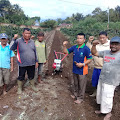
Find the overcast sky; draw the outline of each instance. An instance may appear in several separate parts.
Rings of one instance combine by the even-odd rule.
[[[120,0],[8,0],[13,4],[17,4],[23,9],[24,13],[30,17],[38,16],[42,18],[40,19],[55,19],[59,18],[66,19],[64,18],[69,17],[74,13],[82,13],[84,15],[91,14],[93,10],[97,7],[99,7],[103,10],[107,10],[109,6],[109,8],[115,8],[118,4],[120,7]]]

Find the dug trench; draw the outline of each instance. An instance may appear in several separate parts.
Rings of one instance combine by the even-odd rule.
[[[44,80],[44,83],[35,85],[40,90],[36,93],[32,91],[30,86],[28,86],[24,87],[24,92],[20,95],[16,95],[17,89],[16,81],[17,77],[17,66],[16,59],[15,57],[14,68],[14,72],[11,73],[11,83],[7,95],[1,95],[0,98],[0,120],[103,120],[104,115],[99,115],[99,116],[94,113],[95,110],[99,108],[96,103],[96,102],[95,98],[93,98],[89,97],[93,90],[91,83],[92,70],[93,70],[92,64],[89,65],[89,73],[87,76],[88,80],[84,102],[80,104],[75,104],[73,99],[70,97],[71,93],[72,77],[72,54],[68,55],[63,61],[63,68],[62,72],[56,75],[52,75],[53,70],[52,65],[55,58],[54,53],[53,51],[62,52],[62,42],[68,39],[59,31],[53,31],[47,35],[46,40],[48,51],[48,62],[45,66],[45,71],[47,71],[46,76]],[[120,120],[120,110],[119,112],[120,104],[120,91],[119,89],[116,93],[115,91],[114,104],[112,113],[113,115],[111,119],[112,120]],[[69,43],[68,47],[72,46]]]

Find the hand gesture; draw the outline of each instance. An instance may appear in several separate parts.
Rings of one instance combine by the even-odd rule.
[[[31,39],[34,39],[36,37],[33,35],[32,34]]]
[[[14,39],[17,39],[18,38],[18,34],[14,34]]]
[[[84,66],[83,63],[76,63],[76,66],[80,68]]]
[[[94,36],[90,36],[89,38],[89,42],[92,42],[94,40]]]
[[[63,44],[63,46],[66,46],[68,43],[68,41],[64,41]]]
[[[93,43],[93,46],[95,46],[100,43],[99,40],[94,40],[96,41],[93,41],[92,45]]]

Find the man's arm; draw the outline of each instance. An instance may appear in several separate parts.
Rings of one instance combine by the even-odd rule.
[[[90,36],[88,42],[87,41],[86,45],[91,51],[92,45],[93,44],[91,44],[94,39],[94,36]]]
[[[68,41],[64,41],[63,44],[63,52],[66,54],[68,54],[67,47],[66,47],[68,43]]]
[[[80,68],[83,67],[88,64],[93,60],[91,59],[87,59],[86,62],[82,63],[76,63],[76,66]]]
[[[13,63],[14,60],[12,56],[10,60],[11,62],[11,73],[13,70],[13,66],[14,68]]]
[[[18,34],[15,34],[10,44],[10,49],[12,50],[16,50],[17,48],[17,44],[16,39],[18,38]]]
[[[38,68],[38,62],[37,53],[35,45],[35,42],[34,44],[34,48],[35,60],[35,67]]]
[[[100,41],[97,40],[93,41],[93,44],[91,49],[91,53],[95,56],[99,56],[98,53],[98,51],[96,49],[96,45],[100,43],[98,42]]]

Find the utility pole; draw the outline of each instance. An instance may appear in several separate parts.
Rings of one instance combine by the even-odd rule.
[[[107,27],[109,30],[109,21],[110,23],[109,16],[110,18],[109,13],[109,6],[108,8],[108,23]]]

